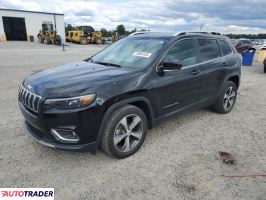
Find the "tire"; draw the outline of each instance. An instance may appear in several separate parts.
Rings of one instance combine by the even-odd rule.
[[[213,107],[216,112],[221,114],[225,114],[230,112],[233,108],[236,101],[237,95],[237,88],[235,83],[231,81],[227,81],[229,82],[226,82],[219,97],[218,98],[217,102],[215,103]]]
[[[266,73],[266,64],[264,64],[264,73]]]
[[[56,41],[55,39],[56,45],[61,45],[62,44],[62,40],[60,35],[56,35]]]
[[[49,36],[45,36],[44,43],[48,45],[49,44],[51,44],[51,40]]]
[[[38,43],[44,43],[44,41],[42,37],[40,36],[38,36]]]
[[[95,40],[95,44],[100,45],[98,44],[102,44],[102,39],[100,38],[96,38]]]
[[[87,39],[85,38],[81,38],[80,40],[80,44],[85,45],[87,44]]]
[[[143,111],[139,108],[131,105],[126,105],[119,108],[112,113],[108,119],[103,134],[101,142],[101,147],[103,151],[109,155],[120,159],[125,158],[133,154],[140,148],[144,141],[146,135],[147,129],[147,120],[146,116]]]

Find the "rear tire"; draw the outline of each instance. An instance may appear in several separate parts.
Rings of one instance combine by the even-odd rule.
[[[233,108],[236,101],[237,93],[237,87],[235,83],[231,81],[227,81],[223,87],[222,91],[217,101],[213,106],[215,112],[216,111],[217,113],[224,114],[229,113]]]
[[[266,73],[266,64],[264,64],[264,73]]]
[[[140,148],[144,141],[146,135],[147,127],[147,120],[146,116],[143,111],[139,108],[131,105],[126,105],[119,108],[112,113],[107,121],[105,129],[103,135],[101,143],[101,147],[103,151],[109,155],[119,159],[128,157],[136,152]]]

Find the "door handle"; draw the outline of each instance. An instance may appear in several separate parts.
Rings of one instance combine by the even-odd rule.
[[[194,70],[189,74],[192,75],[196,75],[200,74],[200,71],[198,70]]]

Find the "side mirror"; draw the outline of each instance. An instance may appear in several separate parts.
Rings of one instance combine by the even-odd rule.
[[[182,64],[180,60],[176,59],[174,60],[166,60],[162,61],[159,69],[163,71],[166,70],[178,70],[182,69]]]

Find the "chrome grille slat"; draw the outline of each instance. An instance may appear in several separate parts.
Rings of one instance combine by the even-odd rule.
[[[27,91],[26,90],[25,99],[25,105],[28,106],[27,102],[28,103],[28,101],[27,101],[29,92]]]
[[[24,91],[22,95],[23,104],[25,104],[25,102],[26,90],[24,88]]]
[[[33,100],[31,102],[31,106],[35,111],[36,109],[35,107],[34,104],[36,97],[37,96],[33,95]]]
[[[41,100],[41,96],[35,94],[26,89],[21,85],[19,91],[19,99],[25,107],[37,113],[39,112],[39,105]]]
[[[31,101],[31,95],[33,94],[29,93],[27,101],[27,105],[30,106],[31,106],[30,103],[31,105],[30,99]]]

